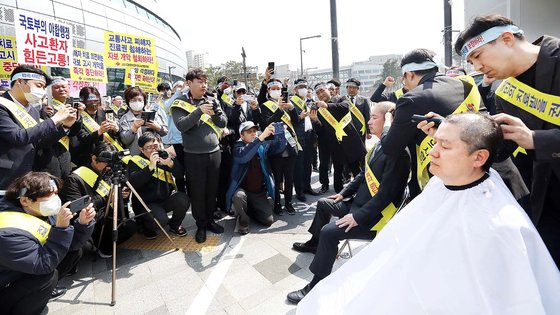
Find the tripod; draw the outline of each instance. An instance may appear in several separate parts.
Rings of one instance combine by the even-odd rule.
[[[111,301],[110,305],[113,306],[116,304],[116,251],[118,236],[118,226],[125,224],[126,226],[126,221],[146,214],[150,215],[160,229],[174,246],[176,251],[180,249],[178,247],[154,216],[149,208],[127,179],[122,170],[123,168],[116,167],[116,170],[111,172],[110,177],[111,184],[108,196],[108,200],[104,216],[104,223],[109,211],[111,204],[113,209],[112,240],[112,282]],[[124,214],[124,210],[122,194],[122,185],[123,181],[126,185],[136,197],[142,205],[146,211],[146,212],[128,219],[127,220]],[[103,224],[98,242],[98,247],[99,249],[103,237],[103,233],[106,225]],[[117,214],[117,208],[123,218],[122,222],[118,225]]]

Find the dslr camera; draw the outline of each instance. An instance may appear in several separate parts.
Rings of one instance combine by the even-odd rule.
[[[169,158],[169,153],[165,150],[158,150],[157,152],[160,158],[165,159]]]
[[[113,166],[121,162],[124,157],[130,155],[130,151],[129,150],[126,150],[122,151],[113,151],[115,152],[107,151],[102,151],[97,158],[97,162],[104,162],[110,165],[111,166]]]

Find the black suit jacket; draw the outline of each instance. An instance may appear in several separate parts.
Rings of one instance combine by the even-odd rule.
[[[370,168],[379,182],[378,192],[372,197],[367,186],[365,176],[365,167],[356,178],[343,189],[340,193],[344,198],[354,196],[350,207],[350,211],[358,225],[366,227],[370,230],[381,218],[381,211],[385,209],[391,202],[397,207],[399,207],[407,182],[410,170],[410,158],[407,151],[396,157],[391,157],[383,153],[383,148],[370,160],[369,164]]]
[[[66,134],[62,126],[55,126],[53,120],[49,119],[39,122],[40,112],[31,106],[28,113],[39,123],[37,125],[26,130],[6,107],[0,105],[0,190],[4,190],[17,178],[32,170],[37,150],[41,148],[47,148],[53,145]],[[2,96],[10,101],[13,101],[9,93],[7,92]]]
[[[511,104],[496,96],[496,103],[498,111],[502,111],[506,113],[520,118],[528,128],[534,131],[533,141],[534,139],[535,150],[528,150],[528,154],[533,157],[534,161],[533,168],[533,177],[531,191],[531,201],[532,219],[535,225],[538,223],[544,208],[546,208],[545,201],[551,177],[554,176],[560,180],[560,128],[537,117]],[[534,43],[541,46],[536,65],[535,88],[540,91],[549,94],[556,95],[560,95],[560,39],[547,36],[543,36]]]

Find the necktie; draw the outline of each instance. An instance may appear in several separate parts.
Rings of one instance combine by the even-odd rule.
[[[379,152],[381,149],[381,143],[380,141],[377,143],[371,158],[370,157],[370,161],[368,161],[368,163],[371,162],[372,159],[379,154]]]
[[[353,105],[354,103],[355,105],[354,101],[354,97],[351,97],[350,99]]]

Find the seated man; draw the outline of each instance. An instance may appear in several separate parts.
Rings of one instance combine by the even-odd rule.
[[[288,300],[293,303],[297,303],[322,279],[330,274],[335,260],[340,240],[349,239],[373,239],[383,226],[396,213],[396,208],[401,202],[407,182],[410,170],[410,159],[406,151],[396,158],[392,158],[384,154],[379,141],[375,147],[366,155],[365,164],[365,169],[359,173],[357,177],[338,194],[325,198],[320,199],[317,203],[317,209],[309,231],[312,235],[311,239],[304,243],[293,243],[293,249],[300,252],[311,252],[316,254],[310,266],[314,276],[311,282],[302,289],[288,294]],[[368,124],[370,133],[380,138],[385,120],[385,114],[394,107],[394,103],[388,102],[380,102],[374,106]],[[335,222],[328,223],[333,215],[341,218]],[[351,201],[344,200],[353,197]]]
[[[376,239],[334,273],[319,283],[298,305],[297,314],[331,313],[373,314],[560,314],[560,274],[537,231],[524,211],[515,200],[495,170],[489,169],[502,139],[501,128],[489,116],[475,113],[464,113],[448,116],[434,134],[435,144],[431,151],[430,172],[434,175],[423,191],[396,216]]]
[[[147,205],[154,216],[162,226],[169,224],[170,232],[182,237],[188,234],[181,224],[190,205],[189,197],[183,192],[176,192],[176,188],[174,179],[174,175],[179,176],[181,175],[182,168],[177,167],[173,159],[169,156],[168,152],[162,149],[161,138],[156,133],[150,132],[144,132],[138,140],[138,145],[141,155],[132,156],[128,164],[129,181]],[[147,211],[145,209],[137,198],[133,196],[132,201],[134,213],[141,216],[136,217],[138,221],[142,223],[144,228],[144,236],[148,239],[153,239],[157,237],[157,226],[152,217],[147,214],[141,215]],[[168,211],[173,213],[171,219],[167,216]]]
[[[95,212],[92,203],[77,214],[71,212],[67,207],[69,203],[62,205],[58,193],[62,181],[45,172],[30,172],[17,179],[10,185],[4,198],[0,200],[0,301],[3,314],[40,314],[49,300],[59,298],[66,292],[66,288],[55,288],[57,282],[75,267],[82,255],[81,249],[93,232]]]
[[[232,202],[238,218],[238,231],[242,236],[248,233],[250,217],[252,217],[264,225],[269,226],[273,223],[273,202],[268,201],[275,199],[274,190],[274,182],[267,156],[277,154],[283,151],[286,145],[284,130],[281,123],[271,124],[257,137],[257,128],[252,121],[247,121],[240,124],[239,131],[241,139],[235,144],[233,151],[233,163],[231,175],[231,182],[226,194],[226,202],[229,210]],[[273,134],[273,140],[264,140]]]
[[[95,147],[91,155],[89,165],[80,167],[77,169],[67,178],[61,191],[61,196],[63,201],[72,201],[86,195],[90,195],[93,205],[98,211],[97,223],[93,232],[93,237],[94,245],[98,246],[97,253],[101,258],[107,258],[111,257],[112,249],[112,240],[111,238],[113,213],[105,214],[110,186],[103,178],[103,173],[110,169],[108,162],[107,157],[116,152],[115,147],[107,142],[99,142]],[[118,239],[117,243],[124,241],[134,234],[136,225],[132,222],[119,227]],[[127,198],[129,192],[126,192],[123,188],[123,197]],[[103,234],[100,241],[101,231],[104,224],[106,224]]]

